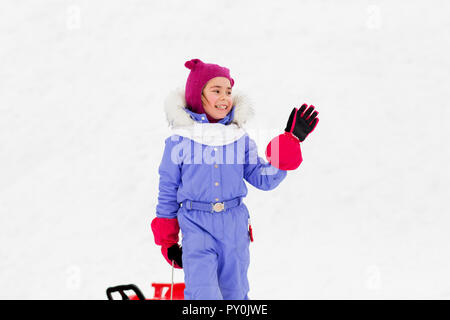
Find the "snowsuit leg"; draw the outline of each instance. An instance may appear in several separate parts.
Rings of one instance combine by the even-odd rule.
[[[249,215],[245,203],[243,205],[230,209],[229,212],[224,214],[224,231],[223,238],[218,240],[220,244],[221,254],[219,255],[218,272],[219,287],[225,300],[249,300],[247,294],[249,290],[249,285],[247,275],[250,259],[249,248],[250,240],[248,230],[248,221]]]
[[[185,300],[196,299],[215,300],[248,299],[249,288],[247,274],[249,263],[249,248],[248,221],[249,213],[244,203],[236,207],[220,212],[210,212],[180,208],[178,215],[178,219],[182,234],[183,254],[182,258],[185,277]]]

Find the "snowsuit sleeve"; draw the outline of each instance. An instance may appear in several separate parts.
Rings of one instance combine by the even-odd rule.
[[[156,207],[156,216],[162,218],[176,218],[179,207],[177,200],[177,194],[181,179],[181,164],[177,158],[172,156],[172,150],[176,142],[174,142],[170,137],[165,140],[165,147],[162,159],[159,168],[159,188],[158,203]]]
[[[250,184],[259,189],[267,191],[275,188],[283,181],[287,174],[287,171],[279,169],[273,166],[262,158],[258,156],[258,153],[256,143],[250,138],[248,138],[248,145],[246,145],[245,156],[244,173],[244,177]]]

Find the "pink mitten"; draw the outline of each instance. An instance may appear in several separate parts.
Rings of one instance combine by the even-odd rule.
[[[302,157],[300,144],[315,128],[319,120],[317,117],[318,112],[314,110],[314,106],[310,106],[306,111],[307,104],[303,104],[298,111],[295,107],[291,113],[284,133],[276,137],[270,141],[266,148],[266,157],[270,164],[275,167],[282,170],[294,170],[298,168],[302,161]]]
[[[172,265],[171,261],[168,257],[168,248],[169,248],[178,243],[179,238],[178,235],[180,230],[177,218],[162,218],[156,217],[151,221],[151,226],[156,244],[161,246],[161,250],[162,254],[169,264]],[[174,266],[177,268],[182,268],[175,263]]]

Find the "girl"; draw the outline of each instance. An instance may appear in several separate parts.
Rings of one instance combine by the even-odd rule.
[[[242,200],[248,193],[244,180],[260,190],[273,190],[285,179],[288,170],[298,167],[301,161],[300,143],[314,128],[317,123],[317,112],[312,113],[312,105],[305,113],[306,104],[299,110],[294,108],[284,134],[271,141],[266,150],[268,163],[258,156],[256,144],[241,127],[252,116],[253,110],[240,95],[231,95],[234,82],[228,69],[215,64],[206,64],[197,58],[184,63],[190,71],[185,90],[171,96],[166,101],[165,109],[167,118],[173,129],[172,135],[165,140],[165,148],[159,170],[159,191],[156,215],[151,224],[156,244],[161,246],[162,253],[166,260],[177,268],[183,268],[185,277],[185,299],[248,299],[249,286],[247,276],[249,264],[249,244],[252,239],[249,212]],[[178,244],[180,228],[182,235],[182,249]]]

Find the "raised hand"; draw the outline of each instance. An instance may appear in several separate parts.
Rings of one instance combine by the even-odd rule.
[[[298,168],[303,160],[301,151],[300,142],[304,141],[309,134],[314,130],[318,123],[319,119],[317,118],[318,112],[314,110],[314,106],[308,107],[305,103],[299,108],[301,109],[294,108],[289,117],[284,133],[277,136],[270,141],[266,148],[266,158],[273,167],[284,170],[294,170]]]
[[[307,104],[303,104],[299,109],[293,108],[286,126],[285,131],[290,133],[297,137],[302,143],[310,133],[314,130],[320,120],[317,118],[318,112],[314,110],[314,106],[312,105],[307,109]]]

